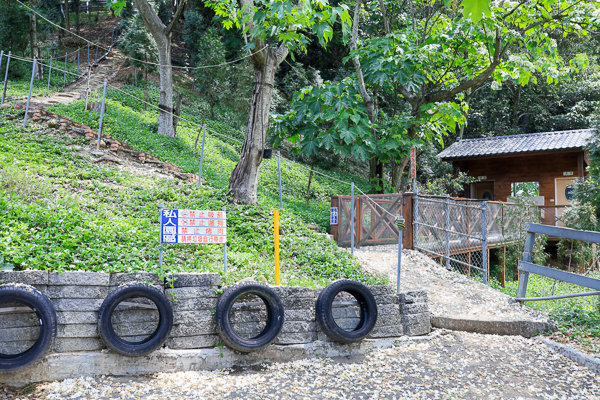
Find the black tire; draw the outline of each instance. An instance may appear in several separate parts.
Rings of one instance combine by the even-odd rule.
[[[370,290],[364,285],[358,282],[350,280],[339,280],[329,285],[321,292],[316,301],[316,319],[324,333],[332,340],[343,343],[351,343],[359,341],[365,338],[373,329],[377,321],[378,314],[376,301]],[[340,328],[334,320],[332,306],[336,295],[343,291],[355,297],[360,308],[360,319],[356,328],[351,331]]]
[[[98,329],[101,337],[104,342],[109,348],[118,353],[126,356],[137,357],[146,355],[161,347],[167,340],[173,325],[173,311],[171,305],[165,295],[155,287],[142,283],[133,283],[120,286],[105,299],[98,313]],[[157,307],[159,314],[159,322],[155,331],[142,341],[134,342],[125,340],[119,337],[115,332],[112,323],[112,315],[119,303],[127,299],[141,297],[151,300]]]
[[[0,354],[0,373],[12,373],[21,371],[30,367],[41,360],[46,355],[53,345],[57,332],[57,318],[55,310],[50,300],[43,294],[32,286],[21,284],[6,284],[0,286],[0,308],[3,303],[10,303],[17,302],[27,306],[35,312],[40,324],[40,329],[39,336],[35,344],[30,348],[22,353],[10,355]]]
[[[246,353],[259,350],[267,346],[275,340],[282,328],[284,321],[284,311],[282,302],[278,295],[268,286],[264,284],[256,282],[244,282],[225,290],[218,302],[216,312],[216,328],[224,344],[233,349]],[[237,299],[248,294],[256,295],[264,302],[267,312],[266,325],[260,334],[253,338],[244,338],[234,331],[230,319],[230,312]]]

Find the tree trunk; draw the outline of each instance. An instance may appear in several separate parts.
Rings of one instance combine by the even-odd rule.
[[[518,128],[518,127],[520,116],[518,112],[520,99],[521,89],[521,85],[517,85],[513,99],[512,121],[512,128],[514,129]]]
[[[229,183],[229,189],[236,202],[247,204],[256,204],[259,170],[263,157],[263,151],[265,147],[265,139],[269,121],[269,112],[275,75],[278,66],[287,54],[287,47],[283,52],[277,51],[277,53],[270,48],[265,49],[251,57],[254,65],[254,85],[250,107],[249,120],[239,163],[234,167]]]
[[[69,0],[65,0],[65,27],[69,32],[70,30],[70,25],[69,6]]]
[[[381,188],[374,191],[377,193],[384,193],[384,178],[383,180],[384,165],[381,161],[375,158],[369,159],[369,170],[370,182],[372,185],[376,185]]]
[[[399,162],[394,162],[392,173],[392,185],[395,193],[399,193],[402,189],[402,179],[403,173],[409,161],[409,157],[405,157]]]
[[[76,27],[77,33],[79,36],[80,32],[80,23],[81,23],[80,19],[80,15],[81,1],[80,0],[75,3],[76,9]]]
[[[41,50],[38,45],[37,26],[36,14],[32,12],[29,17],[30,26],[31,54],[31,58],[37,57],[39,60],[41,57]],[[36,79],[43,79],[43,67],[39,62],[36,72]],[[31,8],[35,10],[37,7],[37,0],[31,0],[30,2]]]
[[[164,25],[152,7],[147,0],[135,0],[136,6],[146,27],[155,40],[158,49],[159,63],[159,77],[160,91],[158,129],[159,134],[169,137],[174,137],[173,122],[173,88],[171,58],[171,32],[174,25],[173,20],[168,27]],[[174,17],[176,21],[183,10],[185,0],[180,3],[178,11]]]

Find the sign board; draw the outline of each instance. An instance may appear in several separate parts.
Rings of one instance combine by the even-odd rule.
[[[563,176],[573,176],[573,171],[565,171],[564,173],[563,171]]]
[[[226,227],[226,211],[190,210],[163,209],[161,216],[161,243],[218,243],[222,244],[226,243],[227,234]]]
[[[338,223],[338,207],[331,207],[330,214],[330,225],[337,225]]]
[[[411,179],[416,179],[416,148],[414,147],[413,146],[410,150],[410,169]]]

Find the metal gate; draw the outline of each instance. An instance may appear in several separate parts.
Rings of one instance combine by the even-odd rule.
[[[449,197],[415,195],[413,202],[414,211],[413,234],[414,248],[423,252],[445,264],[446,268],[455,270],[463,274],[480,276],[485,284],[488,279],[488,226],[486,201],[466,199],[456,199]]]
[[[408,224],[412,219],[410,201],[412,196],[398,193],[362,196],[354,196],[355,216],[354,242],[356,247],[375,245],[398,244],[398,231],[395,225],[393,216],[403,215]],[[332,198],[332,207],[338,207],[338,223],[336,227],[332,227],[332,233],[335,237],[339,246],[347,247],[351,245],[351,233],[352,209],[350,196],[340,196]],[[410,247],[410,236],[406,233],[411,231],[405,228],[403,236],[404,246]]]

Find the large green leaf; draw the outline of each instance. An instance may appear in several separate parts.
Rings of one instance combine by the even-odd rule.
[[[463,12],[464,18],[470,17],[473,23],[477,23],[481,20],[483,15],[490,16],[491,12],[490,6],[491,0],[464,0],[462,4],[464,7]]]

